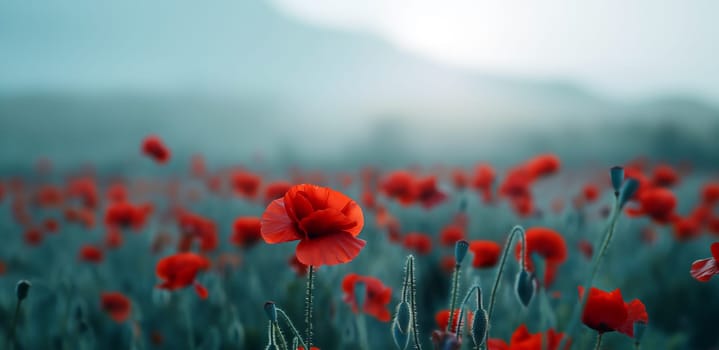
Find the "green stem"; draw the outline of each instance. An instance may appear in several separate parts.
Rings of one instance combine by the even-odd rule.
[[[416,289],[416,283],[414,267],[414,257],[410,255],[408,258],[408,267],[410,282],[410,288],[409,295],[411,300],[412,318],[412,329],[414,346],[416,350],[422,350],[419,334],[419,322],[417,316]]]
[[[276,308],[278,315],[280,315],[285,321],[290,328],[294,336],[300,343],[304,349],[309,349],[306,344],[301,335],[291,320],[283,310],[279,308]]]
[[[453,276],[453,284],[451,292],[451,298],[449,312],[449,320],[447,326],[447,332],[452,332],[452,328],[453,322],[455,315],[454,309],[455,309],[456,302],[459,285],[460,264],[456,264],[454,269]],[[460,330],[456,330],[455,333],[456,333]]]
[[[312,346],[312,338],[313,334],[312,325],[313,297],[314,281],[314,266],[310,264],[308,271],[305,307],[306,338],[306,344],[308,347],[304,349],[309,350]]]
[[[18,299],[16,303],[16,306],[13,319],[11,331],[10,336],[10,350],[13,350],[15,346],[16,332],[17,321],[19,316],[21,303],[22,303],[22,300]]]
[[[277,337],[280,341],[279,340],[280,349],[283,350],[287,350],[287,343],[285,338],[277,322],[273,322],[273,327],[275,327],[275,333]]]
[[[520,261],[520,267],[524,268],[525,266],[526,242],[524,229],[518,225],[512,228],[512,230],[505,245],[500,261],[497,274],[491,290],[487,312],[488,324],[491,324],[491,318],[493,314],[494,305],[496,301],[496,295],[506,263],[508,253],[511,247],[516,234],[520,234],[522,242]]]
[[[601,348],[602,337],[603,335],[602,333],[598,333],[596,344],[594,348],[596,350],[600,350]]]
[[[188,297],[185,300],[183,311],[187,327],[187,333],[188,349],[193,350],[195,349],[194,329],[190,309],[190,301]]]
[[[614,205],[613,210],[608,227],[604,232],[600,248],[592,263],[592,269],[587,279],[583,285],[585,289],[585,296],[587,296],[590,291],[592,285],[600,266],[601,261],[604,256],[613,236],[618,218],[621,212],[619,200],[617,196]],[[574,309],[568,326],[564,333],[567,334],[560,343],[559,349],[562,349],[567,339],[571,337],[578,322],[585,308],[588,297],[581,297]]]
[[[360,338],[360,345],[362,350],[369,350],[370,348],[368,342],[368,338],[365,319],[364,314],[360,312],[357,319],[357,324],[358,334]]]

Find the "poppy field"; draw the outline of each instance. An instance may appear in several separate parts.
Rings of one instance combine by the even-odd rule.
[[[3,243],[0,247],[0,349],[442,349],[551,349],[718,349],[719,277],[719,216],[719,169],[638,156],[626,162],[579,167],[552,153],[535,153],[506,166],[479,159],[472,164],[381,166],[357,162],[341,169],[318,169],[297,164],[272,168],[257,158],[234,164],[214,164],[208,155],[177,153],[159,132],[131,142],[124,165],[109,170],[88,165],[58,168],[49,157],[28,161],[32,171],[0,174],[0,220]]]

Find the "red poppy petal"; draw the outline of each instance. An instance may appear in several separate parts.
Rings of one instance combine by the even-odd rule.
[[[692,265],[690,273],[691,273],[692,277],[701,282],[706,282],[710,280],[714,275],[719,274],[719,266],[717,266],[716,261],[712,258],[708,258],[695,261]]]
[[[719,242],[713,242],[710,248],[712,253],[713,258],[714,256],[715,261],[719,261]]]
[[[635,336],[634,335],[634,323],[638,321],[648,322],[648,315],[645,306],[639,299],[635,299],[626,304],[628,313],[627,319],[623,325],[616,330],[631,337]]]
[[[303,218],[299,223],[299,225],[304,232],[310,237],[314,237],[335,232],[345,231],[349,233],[348,230],[356,226],[356,222],[346,216],[336,209],[332,208],[327,208],[329,209],[318,210]]]
[[[334,265],[348,262],[357,256],[366,243],[365,241],[357,238],[346,232],[340,232],[310,239],[301,240],[296,249],[296,254],[299,261],[306,265],[320,266],[323,265]]]
[[[296,230],[292,221],[285,209],[285,203],[283,199],[276,199],[269,204],[262,216],[261,221],[261,235],[266,242],[272,244],[297,240],[301,239],[302,237]]]
[[[207,299],[209,295],[208,290],[201,284],[197,282],[194,283],[194,288],[199,297],[204,300],[205,299]]]

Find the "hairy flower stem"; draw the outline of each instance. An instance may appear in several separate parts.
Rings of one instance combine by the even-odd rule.
[[[308,350],[312,347],[312,338],[313,334],[312,325],[313,299],[314,279],[315,271],[315,267],[311,264],[308,269],[307,286],[306,292],[305,309],[306,336],[306,345],[305,349]]]
[[[456,305],[457,297],[459,286],[459,279],[461,264],[456,264],[454,268],[453,277],[453,281],[451,293],[450,304],[450,315],[446,331],[452,332],[452,326],[455,315],[454,309]]]
[[[599,350],[601,349],[602,335],[603,335],[602,333],[598,333],[597,340],[595,345],[594,350]]]
[[[419,323],[417,315],[416,290],[416,281],[414,267],[414,258],[411,254],[407,259],[407,265],[409,288],[407,292],[410,299],[411,310],[412,328],[412,332],[414,347],[415,350],[422,350],[419,334]]]
[[[299,341],[300,345],[305,349],[309,349],[306,344],[301,335],[291,320],[283,310],[279,308],[276,308],[277,313],[283,318],[293,334],[294,338]]]
[[[511,232],[504,247],[497,273],[491,291],[488,303],[487,316],[487,320],[490,326],[491,324],[491,318],[493,314],[494,305],[496,301],[496,295],[506,263],[507,257],[513,241],[517,234],[519,234],[522,242],[520,260],[520,266],[523,270],[525,268],[526,242],[524,228],[518,225],[513,227]],[[488,339],[489,335],[487,335]]]
[[[586,281],[582,285],[585,289],[585,297],[581,297],[575,306],[569,323],[565,331],[566,336],[561,340],[559,348],[562,349],[566,341],[573,333],[585,308],[588,297],[586,297],[590,291],[592,284],[600,266],[601,261],[604,256],[613,236],[618,218],[621,213],[621,209],[619,199],[616,198],[608,227],[604,232],[600,248],[592,263],[592,269]]]

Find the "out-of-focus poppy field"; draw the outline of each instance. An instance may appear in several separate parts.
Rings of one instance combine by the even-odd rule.
[[[710,86],[699,74],[683,80],[666,73],[662,84],[632,85],[617,77],[610,84],[575,71],[540,76],[477,66],[468,67],[410,46],[398,44],[376,31],[358,30],[375,16],[362,11],[369,3],[335,13],[342,6],[290,0],[199,5],[180,2],[164,16],[170,3],[160,1],[140,11],[117,3],[103,9],[88,1],[65,8],[55,4],[0,4],[0,49],[8,53],[0,68],[0,349],[132,349],[402,350],[719,349],[719,223],[719,111]],[[430,12],[417,25],[432,28],[433,18],[463,19],[458,13]],[[446,51],[457,37],[436,27],[427,40],[446,36]],[[567,64],[576,57],[559,53],[543,58]],[[450,0],[447,8],[462,9],[473,6]],[[649,44],[635,49],[638,57],[653,50]],[[621,37],[608,35],[606,51]],[[396,12],[407,15],[423,7]],[[672,64],[672,56],[655,64]]]

